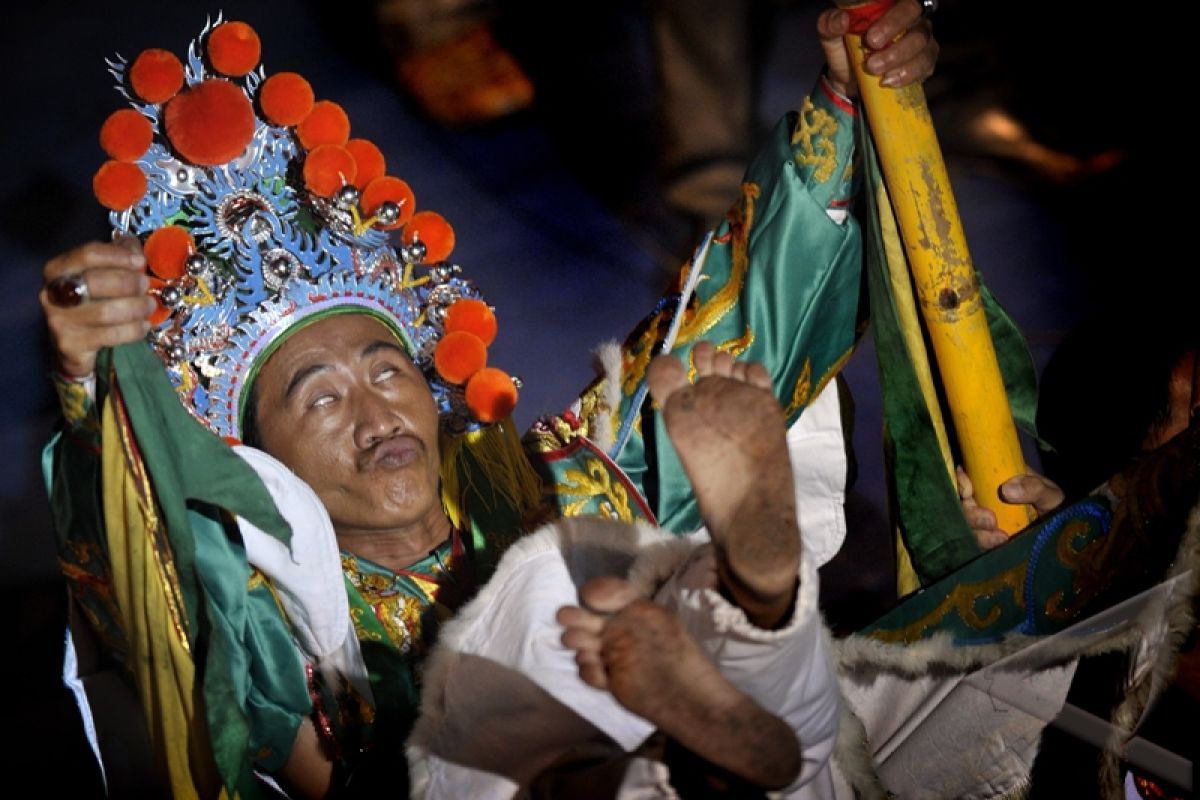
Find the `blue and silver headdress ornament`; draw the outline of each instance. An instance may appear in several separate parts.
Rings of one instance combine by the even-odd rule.
[[[387,174],[380,150],[364,139],[349,139],[349,122],[341,108],[329,101],[315,102],[310,85],[295,72],[267,76],[259,64],[260,41],[248,24],[218,20],[191,43],[186,64],[165,50],[146,50],[130,63],[118,58],[109,65],[131,107],[112,114],[101,129],[101,144],[110,157],[92,181],[97,198],[109,209],[115,230],[142,238],[158,307],[150,337],[186,407],[217,435],[238,440],[248,387],[262,359],[288,329],[317,315],[357,309],[374,315],[393,327],[418,365],[426,371],[447,433],[469,433],[507,418],[517,400],[514,380],[486,365],[486,350],[496,332],[495,319],[472,284],[446,261],[454,245],[453,229],[436,212],[415,212],[413,194],[404,182]]]

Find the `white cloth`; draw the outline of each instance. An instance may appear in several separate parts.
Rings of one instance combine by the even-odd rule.
[[[273,498],[276,508],[292,528],[290,547],[242,518],[237,519],[248,561],[270,579],[287,614],[294,638],[303,656],[320,669],[345,677],[361,696],[369,700],[373,695],[350,615],[338,545],[328,513],[313,490],[281,462],[261,450],[240,445],[233,449],[256,472]]]
[[[828,763],[835,739],[840,705],[823,626],[817,613],[817,580],[814,567],[804,560],[795,613],[785,628],[771,632],[757,629],[718,593],[704,534],[681,540],[646,526],[630,526],[599,519],[566,519],[519,541],[503,558],[496,573],[475,599],[442,631],[438,649],[426,664],[422,717],[409,743],[413,796],[432,798],[507,798],[557,759],[574,751],[609,746],[614,756],[636,749],[652,732],[651,724],[621,707],[610,694],[590,688],[579,679],[573,653],[560,644],[561,627],[553,619],[559,606],[578,604],[578,585],[603,573],[628,576],[635,585],[659,584],[655,600],[675,610],[682,622],[733,683],[793,727],[802,743],[802,774],[786,796],[823,798],[833,796]],[[620,797],[671,797],[663,766],[637,758],[628,764]]]
[[[787,432],[787,442],[792,466],[798,518],[803,544],[804,558],[818,568],[833,558],[841,548],[846,536],[844,505],[848,463],[836,381],[830,381],[804,411]]]

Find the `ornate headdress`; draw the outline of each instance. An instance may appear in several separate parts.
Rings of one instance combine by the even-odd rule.
[[[146,50],[130,63],[110,60],[111,71],[132,107],[112,113],[101,129],[101,144],[112,160],[102,165],[92,181],[96,197],[109,209],[115,230],[142,238],[158,304],[152,339],[186,405],[200,421],[221,436],[238,438],[247,386],[260,362],[288,328],[317,314],[358,308],[390,323],[429,378],[446,426],[457,432],[507,418],[517,397],[511,379],[486,369],[486,348],[496,333],[495,319],[471,283],[445,261],[454,246],[454,230],[434,211],[415,212],[413,193],[402,180],[387,175],[383,155],[369,140],[349,138],[350,124],[342,108],[329,101],[316,101],[307,80],[292,72],[266,76],[259,64],[260,43],[250,25],[217,20],[191,44],[185,65],[167,50]],[[393,248],[388,236],[398,229],[401,242]]]
[[[311,86],[298,73],[282,72],[267,76],[259,64],[260,41],[250,25],[216,19],[190,45],[186,64],[166,50],[147,49],[131,62],[119,58],[108,63],[131,107],[115,111],[103,125],[99,139],[110,159],[96,173],[92,186],[116,230],[142,239],[157,307],[150,337],[185,407],[209,429],[231,441],[240,438],[248,391],[258,369],[290,328],[323,315],[355,311],[372,314],[393,328],[417,365],[425,371],[441,414],[444,462],[467,444],[482,442],[488,429],[508,418],[517,400],[516,384],[506,373],[486,366],[488,346],[496,334],[496,317],[458,267],[445,262],[455,244],[453,228],[436,212],[415,210],[414,194],[405,182],[388,174],[380,149],[365,139],[351,139],[349,119],[337,103],[315,100]],[[443,469],[444,482],[457,483],[455,469]],[[515,444],[510,422],[503,434]]]

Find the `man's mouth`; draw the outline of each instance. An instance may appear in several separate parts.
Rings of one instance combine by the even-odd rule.
[[[420,458],[421,444],[419,440],[409,435],[399,435],[377,444],[370,453],[368,467],[389,470],[402,469]]]

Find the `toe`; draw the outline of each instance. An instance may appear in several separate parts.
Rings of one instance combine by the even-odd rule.
[[[688,386],[686,373],[680,361],[674,356],[665,355],[656,357],[650,364],[647,376],[649,389],[653,398],[661,408],[665,406],[668,398],[675,392],[682,388]]]
[[[694,346],[691,356],[692,363],[697,377],[704,377],[713,374],[713,359],[717,352],[714,345],[708,341],[701,341]]]
[[[713,357],[712,375],[729,378],[734,377],[733,372],[736,363],[733,358],[729,353],[722,351],[715,351]]]
[[[587,608],[599,614],[609,614],[617,612],[641,597],[631,584],[621,579],[614,577],[602,577],[587,581],[580,590],[580,598]]]
[[[770,374],[766,368],[759,362],[753,362],[747,365],[745,381],[759,388],[769,390],[773,388]]]

